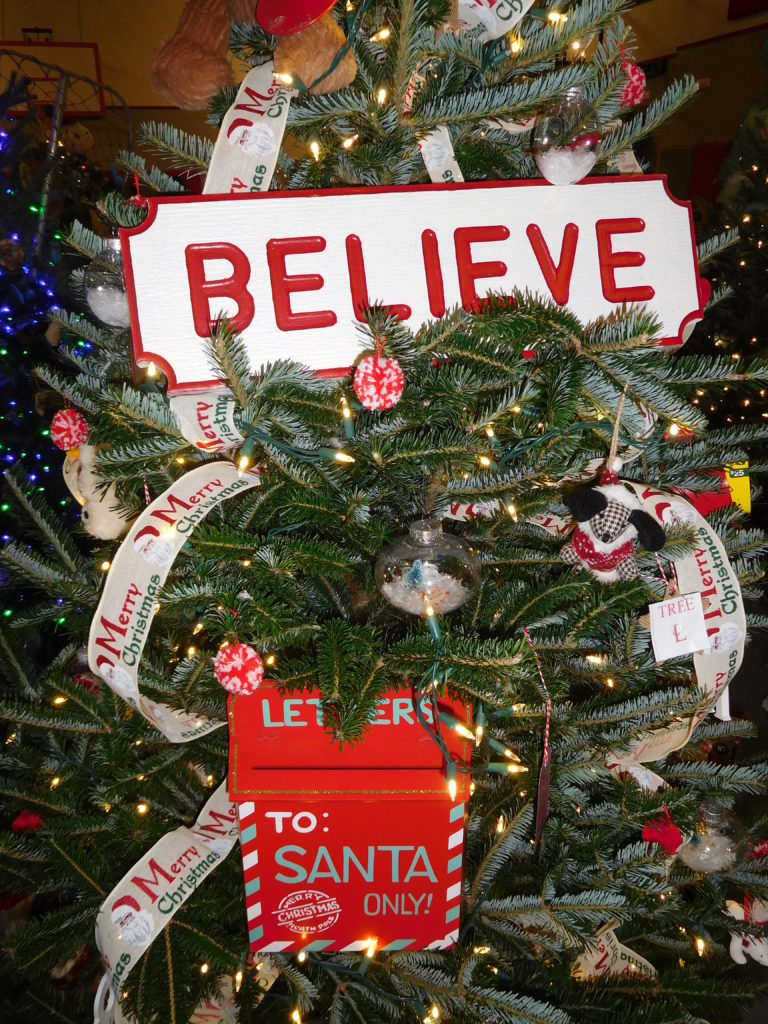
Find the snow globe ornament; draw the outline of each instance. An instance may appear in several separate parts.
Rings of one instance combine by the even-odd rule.
[[[749,849],[749,845],[745,828],[738,817],[715,801],[705,801],[700,807],[700,817],[695,833],[688,842],[677,851],[677,858],[691,870],[702,873],[715,874],[729,871],[742,861]]]
[[[586,177],[594,166],[601,137],[601,125],[597,113],[585,98],[581,87],[575,86],[568,90],[563,98],[547,105],[536,118],[532,133],[532,149],[535,162],[543,178],[556,185],[567,185],[575,183]]]
[[[91,310],[101,321],[109,326],[124,328],[129,326],[130,320],[121,253],[120,243],[118,239],[105,239],[100,253],[94,259],[85,272],[83,280],[86,299]]]
[[[460,539],[444,534],[440,522],[423,518],[411,524],[408,535],[399,539],[382,551],[377,561],[375,571],[376,582],[384,598],[395,607],[414,615],[427,615],[448,613],[462,606],[471,596],[479,580],[479,565],[467,544]]]

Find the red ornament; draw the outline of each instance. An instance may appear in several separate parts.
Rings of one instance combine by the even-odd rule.
[[[747,854],[747,859],[756,859],[768,857],[768,840],[761,840],[754,846],[749,854]]]
[[[627,80],[620,100],[622,108],[631,108],[641,103],[644,97],[646,88],[646,75],[642,68],[633,61],[624,58],[623,67]]]
[[[88,692],[98,696],[100,692],[100,683],[97,677],[88,672],[74,674],[72,678],[74,683]]]
[[[659,843],[668,855],[673,856],[682,844],[682,834],[674,823],[665,806],[665,817],[648,822],[642,829],[641,838],[647,843]]]
[[[266,32],[280,36],[296,34],[317,21],[334,6],[335,0],[291,0],[290,4],[282,0],[259,0],[256,7],[255,17],[258,25]]]
[[[405,378],[399,363],[395,358],[383,359],[377,354],[372,354],[363,358],[358,364],[354,374],[353,384],[356,396],[363,406],[370,411],[385,411],[394,407],[399,401],[404,390]]]
[[[262,681],[264,672],[262,660],[257,652],[247,644],[236,644],[222,648],[214,659],[214,668],[216,677],[220,684],[230,693],[238,695],[248,695],[253,694]]]
[[[76,448],[85,442],[88,436],[89,430],[87,422],[82,414],[73,408],[57,411],[51,422],[50,435],[53,442],[60,450],[67,451]]]
[[[17,817],[11,824],[11,829],[14,833],[31,832],[37,831],[42,826],[42,818],[37,814],[26,809],[21,811]]]

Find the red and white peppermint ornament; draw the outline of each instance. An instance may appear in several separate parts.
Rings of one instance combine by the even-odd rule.
[[[68,451],[84,443],[88,436],[89,428],[84,416],[75,409],[65,409],[57,412],[52,419],[50,431],[51,440],[61,450]]]
[[[358,364],[354,374],[353,384],[356,396],[363,406],[370,411],[385,411],[394,407],[399,401],[404,390],[405,376],[396,358],[383,359],[379,354],[372,354],[364,357]]]
[[[248,695],[253,694],[263,679],[264,672],[262,660],[258,653],[252,648],[245,644],[234,644],[222,648],[214,659],[214,669],[216,677],[220,684],[230,693],[238,695]]]
[[[625,58],[622,66],[627,77],[627,81],[624,88],[621,99],[621,107],[626,108],[631,108],[642,102],[646,88],[646,75],[642,68],[634,62]]]

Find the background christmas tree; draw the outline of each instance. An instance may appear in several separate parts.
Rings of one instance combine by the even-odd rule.
[[[685,838],[695,832],[705,796],[726,802],[764,789],[768,767],[762,760],[724,767],[699,760],[701,740],[750,734],[749,724],[706,719],[686,748],[652,766],[668,784],[662,795],[604,767],[608,758],[647,730],[690,717],[705,705],[688,657],[657,664],[638,616],[665,592],[654,556],[643,552],[637,580],[607,585],[559,557],[562,542],[528,522],[536,513],[567,513],[561,499],[591,460],[607,458],[618,409],[622,449],[645,430],[649,410],[658,424],[621,476],[661,487],[711,488],[711,472],[765,444],[763,426],[709,432],[695,390],[738,377],[743,388],[764,386],[766,365],[685,353],[671,358],[647,346],[659,327],[641,308],[589,325],[552,303],[520,293],[412,330],[372,308],[365,334],[403,367],[405,394],[391,413],[370,413],[355,401],[350,379],[322,380],[290,360],[251,368],[235,331],[219,323],[210,343],[211,359],[231,389],[246,444],[233,456],[263,467],[260,488],[227,504],[192,535],[163,589],[140,674],[142,691],[153,700],[223,721],[226,696],[214,677],[213,659],[224,643],[247,642],[263,654],[271,680],[320,688],[336,740],[357,741],[387,688],[432,678],[484,711],[486,729],[473,759],[461,931],[454,951],[274,956],[278,977],[266,994],[258,986],[264,967],[248,960],[241,863],[232,855],[195,892],[144,956],[129,982],[121,1009],[141,1021],[187,1021],[203,996],[234,979],[240,1021],[415,1021],[440,1015],[457,1022],[725,1021],[755,992],[755,981],[731,963],[725,898],[768,898],[768,874],[759,856],[713,874],[693,871],[641,836],[667,810]],[[87,1021],[101,968],[92,947],[95,914],[116,882],[171,828],[191,822],[227,769],[227,733],[222,728],[190,744],[171,744],[107,686],[82,675],[82,650],[116,543],[81,548],[60,518],[10,477],[9,489],[36,540],[9,541],[1,555],[4,568],[40,594],[39,605],[13,617],[15,657],[3,665],[2,717],[12,725],[3,753],[3,804],[8,822],[24,808],[42,820],[2,839],[3,889],[38,894],[39,914],[8,940],[3,970],[27,988],[4,1009],[4,1020]],[[358,67],[354,83],[324,96],[300,94],[290,106],[290,152],[283,151],[273,188],[428,182],[418,142],[445,125],[466,180],[534,177],[527,135],[505,130],[580,85],[606,125],[595,170],[598,174],[694,95],[686,80],[640,111],[623,108],[632,40],[621,18],[624,0],[592,0],[528,12],[511,37],[483,43],[470,32],[443,31],[450,4],[402,1],[337,7]],[[127,332],[74,321],[62,310],[57,322],[78,329],[60,346],[70,370],[41,369],[42,378],[87,416],[101,478],[131,516],[206,457],[183,438],[156,374],[132,382]],[[492,515],[444,527],[471,542],[481,561],[480,584],[464,607],[431,628],[394,610],[377,590],[372,569],[382,548],[424,514],[441,519],[454,501],[491,503]],[[622,943],[652,963],[659,974],[579,981],[571,968],[597,932],[614,921]],[[712,518],[748,597],[756,594],[765,542],[732,507]],[[191,174],[209,164],[211,145],[165,125],[143,126],[143,152]],[[27,666],[19,651],[26,636],[55,629],[62,649],[44,670]],[[258,64],[277,42],[256,27],[237,25],[231,42],[236,55]],[[139,155],[123,155],[148,192],[180,191],[178,180]],[[534,811],[546,731],[552,782],[541,842],[534,841]],[[113,196],[102,205],[110,226],[139,224],[142,208]],[[692,531],[680,526],[668,532],[664,562],[691,550]],[[102,239],[78,224],[69,239],[80,253],[98,256]],[[672,444],[666,437],[671,422],[695,434],[692,444]],[[226,88],[211,106],[215,123],[234,99]],[[718,252],[718,241],[702,249],[704,264]]]
[[[764,358],[768,320],[765,291],[765,277],[768,270],[767,242],[765,236],[768,219],[768,147],[766,143],[766,129],[768,125],[768,96],[754,102],[748,110],[718,175],[721,184],[719,220],[723,230],[738,232],[738,242],[720,255],[711,268],[710,278],[714,287],[729,292],[728,297],[713,307],[695,335],[696,350],[711,351],[713,346],[733,359]],[[726,386],[703,389],[698,401],[713,421],[719,424],[764,423],[768,418],[768,401],[765,388],[756,393],[742,393],[738,386]],[[762,54],[763,62],[767,55],[764,47]]]

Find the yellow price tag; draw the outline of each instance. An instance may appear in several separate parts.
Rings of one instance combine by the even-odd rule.
[[[732,502],[748,513],[751,511],[751,500],[748,461],[744,461],[730,464],[724,467],[727,481],[730,489]]]

